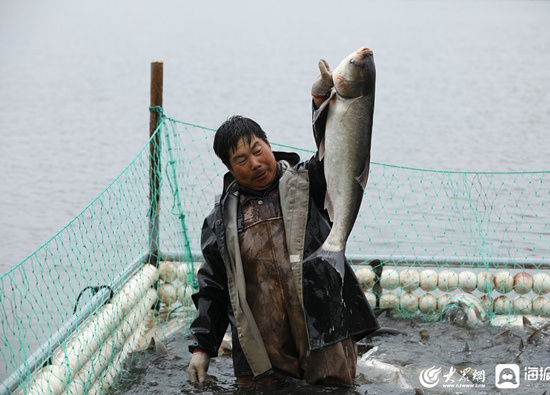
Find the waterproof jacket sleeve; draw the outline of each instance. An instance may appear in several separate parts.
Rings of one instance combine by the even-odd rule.
[[[191,331],[197,340],[196,344],[190,345],[188,349],[192,352],[198,349],[205,351],[212,357],[217,356],[220,345],[229,323],[228,313],[229,297],[227,289],[227,279],[223,260],[219,250],[215,230],[215,210],[204,221],[201,237],[201,247],[204,261],[198,272],[199,290],[191,296],[198,312],[197,316],[190,326]]]
[[[304,163],[305,168],[308,169],[310,185],[310,194],[318,208],[323,209],[326,190],[326,183],[324,171],[324,161],[319,158],[319,152],[317,151],[311,158]],[[325,134],[325,127],[327,116],[327,111],[321,111],[315,107],[315,105],[312,100],[312,119],[313,133],[317,148],[318,150]]]

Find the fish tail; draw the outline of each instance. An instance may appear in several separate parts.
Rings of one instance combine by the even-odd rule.
[[[304,259],[303,263],[304,269],[307,267],[311,268],[316,271],[325,273],[328,279],[343,284],[343,281],[345,273],[345,263],[346,261],[344,249],[335,251],[326,248],[324,243],[320,248]]]

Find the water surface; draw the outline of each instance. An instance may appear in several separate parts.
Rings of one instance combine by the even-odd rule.
[[[0,3],[0,128],[2,139],[0,146],[1,187],[0,204],[0,272],[4,272],[40,245],[76,214],[130,161],[148,137],[149,63],[160,58],[165,61],[164,108],[175,117],[215,128],[232,113],[244,114],[258,120],[273,141],[311,149],[309,89],[317,74],[317,60],[324,57],[333,67],[349,52],[366,44],[374,49],[377,68],[377,90],[372,152],[372,161],[426,168],[482,170],[550,170],[550,158],[547,154],[550,98],[550,1],[457,1],[349,1],[342,5],[326,1],[229,2],[215,1],[205,3],[168,0],[160,2],[99,0],[91,2],[21,0]]]

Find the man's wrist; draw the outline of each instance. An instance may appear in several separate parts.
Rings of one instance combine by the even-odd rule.
[[[325,94],[319,94],[311,93],[311,96],[316,99],[323,99],[327,98],[330,94],[330,92],[329,92]]]
[[[190,353],[195,354],[196,352],[200,352],[205,354],[209,356],[210,357],[213,355],[212,352],[208,351],[207,349],[202,347],[195,343],[188,346],[190,347],[188,348]]]

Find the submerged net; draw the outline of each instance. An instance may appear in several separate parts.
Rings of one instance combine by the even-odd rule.
[[[212,152],[213,130],[167,117],[161,113],[161,121],[151,142],[158,155],[158,166],[154,172],[159,181],[150,188],[151,151],[148,143],[114,181],[66,226],[33,253],[0,278],[0,382],[4,382],[1,393],[18,387],[24,392],[77,392],[108,388],[114,381],[124,359],[130,352],[147,347],[152,336],[157,339],[178,327],[172,317],[183,326],[193,314],[189,295],[196,284],[194,262],[200,261],[200,234],[204,217],[212,209],[216,194],[220,194],[225,167]],[[522,314],[550,316],[550,305],[546,295],[550,290],[548,271],[550,259],[550,204],[550,172],[456,172],[424,170],[373,163],[359,216],[348,242],[346,253],[357,269],[357,275],[372,306],[391,309],[397,314],[428,320],[438,320],[451,312],[449,301],[467,311],[462,318],[468,319],[468,310],[473,310],[480,322],[510,321]],[[303,160],[313,155],[312,151],[272,144],[272,149],[298,152]]]

